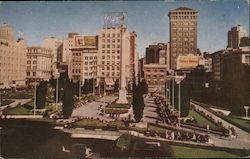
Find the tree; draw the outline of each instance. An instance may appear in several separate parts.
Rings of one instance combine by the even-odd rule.
[[[46,100],[47,90],[47,86],[48,82],[46,81],[41,81],[37,88],[36,93],[36,106],[41,109],[45,107]]]
[[[142,86],[140,86],[142,90],[143,95],[144,94],[147,94],[148,92],[148,86],[145,80],[146,79],[142,79],[141,83],[139,84]]]
[[[119,90],[119,81],[118,78],[115,82],[114,87],[114,92],[118,92]]]
[[[143,95],[142,85],[139,83],[137,87],[135,83],[133,85],[134,90],[133,91],[133,105],[134,117],[136,121],[136,122],[140,122],[141,118],[142,120],[143,115],[143,111],[145,106],[144,102]]]
[[[63,116],[66,118],[70,117],[72,113],[74,104],[74,95],[75,91],[74,90],[74,86],[73,82],[69,81],[69,79],[66,79],[65,83],[65,87],[63,97]]]

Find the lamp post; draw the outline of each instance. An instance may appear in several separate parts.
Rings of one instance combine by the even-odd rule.
[[[249,106],[244,106],[244,108],[246,112],[246,119],[248,119],[248,114]]]
[[[180,94],[181,88],[180,89],[181,85],[181,82],[184,78],[184,76],[177,76],[179,75],[175,76],[176,83],[178,84],[178,125],[180,128],[180,118],[181,110],[180,109],[181,105],[180,101],[181,103],[181,95],[180,97],[181,92]]]
[[[80,102],[81,92],[81,78],[80,76],[79,83],[79,100]]]
[[[56,111],[58,111],[58,107],[59,95],[59,74],[57,71],[55,75],[56,77]]]
[[[35,85],[37,85],[36,81],[36,77],[35,76],[35,80],[34,93],[34,109],[33,114],[35,118],[36,114],[36,99],[37,101],[36,96],[37,86]]]

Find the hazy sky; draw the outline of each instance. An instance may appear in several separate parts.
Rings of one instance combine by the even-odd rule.
[[[52,36],[60,38],[66,37],[68,32],[78,32],[85,35],[96,35],[103,26],[104,12],[119,12],[123,11],[127,13],[128,30],[137,32],[138,38],[137,44],[140,55],[145,55],[145,47],[154,42],[169,42],[169,19],[167,15],[169,11],[183,6],[192,8],[199,11],[198,22],[198,47],[203,51],[213,52],[226,47],[227,39],[227,32],[230,28],[239,24],[243,26],[249,34],[249,0],[174,0],[167,0],[165,1],[99,1],[55,2],[0,2],[0,24],[5,22],[13,26],[16,32],[16,36],[19,31],[23,32],[23,36],[29,45],[40,45],[44,37],[48,36]]]

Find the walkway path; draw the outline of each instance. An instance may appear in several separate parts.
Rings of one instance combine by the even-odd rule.
[[[72,117],[83,117],[96,118],[103,119],[104,117],[98,114],[99,110],[98,109],[101,105],[104,106],[109,105],[106,103],[110,103],[114,101],[116,101],[114,100],[118,97],[114,96],[105,96],[101,98],[96,101],[95,101],[88,103],[81,107],[79,107],[73,110]]]
[[[156,123],[157,117],[158,117],[157,112],[157,106],[154,101],[154,98],[152,97],[146,97],[145,99],[144,97],[145,108],[144,108],[142,121],[144,122],[151,123]]]
[[[215,114],[209,111],[196,103],[192,103],[194,102],[191,103],[197,108],[195,109],[201,110],[206,114],[210,115],[215,121],[219,121],[222,122],[223,125],[227,127],[233,127],[236,133],[236,138],[226,139],[218,138],[218,136],[212,135],[211,134],[211,139],[213,140],[215,145],[221,147],[237,148],[242,149],[250,149],[250,134],[247,132],[226,121]]]

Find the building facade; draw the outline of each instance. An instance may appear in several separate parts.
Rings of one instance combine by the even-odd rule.
[[[133,70],[132,69],[131,62],[133,61],[131,55],[138,52],[135,51],[131,53],[132,47],[136,50],[136,44],[132,45],[129,43],[134,42],[136,42],[136,37],[134,33],[131,35],[131,34],[126,27],[123,33],[123,39],[121,36],[121,28],[110,27],[106,27],[106,28],[101,29],[99,33],[98,51],[97,66],[97,74],[98,82],[104,79],[106,84],[106,88],[107,90],[111,90],[115,87],[114,86],[116,80],[120,80],[121,72],[121,56],[124,59],[125,63],[125,71],[123,72],[125,75],[127,85],[131,81],[133,80],[133,76],[129,76],[134,73],[129,71]],[[133,38],[135,39],[131,39],[131,36]],[[123,54],[121,55],[121,51]]]
[[[52,75],[55,76],[56,72],[58,72],[59,65],[62,60],[60,59],[62,58],[61,55],[63,50],[62,49],[63,41],[54,37],[47,37],[43,39],[42,47],[51,49],[52,51],[53,58],[52,59]]]
[[[9,88],[9,86],[24,86],[25,84],[26,79],[27,55],[27,46],[24,40],[22,39],[14,40],[14,31],[13,29],[10,25],[4,24],[0,26],[0,88]]]
[[[227,48],[230,48],[235,49],[239,48],[240,44],[242,38],[247,37],[247,33],[245,29],[242,26],[238,25],[239,26],[232,27],[230,31],[228,31],[228,43]]]
[[[169,22],[170,28],[170,68],[172,69],[176,69],[177,61],[177,57],[180,55],[194,54],[195,56],[197,53],[197,21],[198,11],[189,8],[183,7],[181,7],[171,11],[168,13],[170,24]]]
[[[85,80],[88,80],[92,78],[96,80],[97,76],[97,65],[98,45],[98,37],[96,36],[91,36],[75,35],[74,38],[73,42],[73,46],[71,46],[70,53],[69,72],[69,78],[73,80],[74,82],[78,82],[80,80],[82,85],[84,84]]]
[[[145,79],[148,86],[148,93],[156,93],[162,95],[164,95],[165,89],[164,91],[165,86],[165,82],[167,73],[167,66],[166,64],[162,65],[158,64],[144,64],[143,68],[144,74],[144,79]]]
[[[44,80],[48,82],[51,77],[52,73],[52,68],[53,64],[52,63],[53,59],[53,55],[52,50],[47,48],[41,47],[31,46],[33,47],[28,47],[27,58],[27,82],[32,85],[35,82]]]

